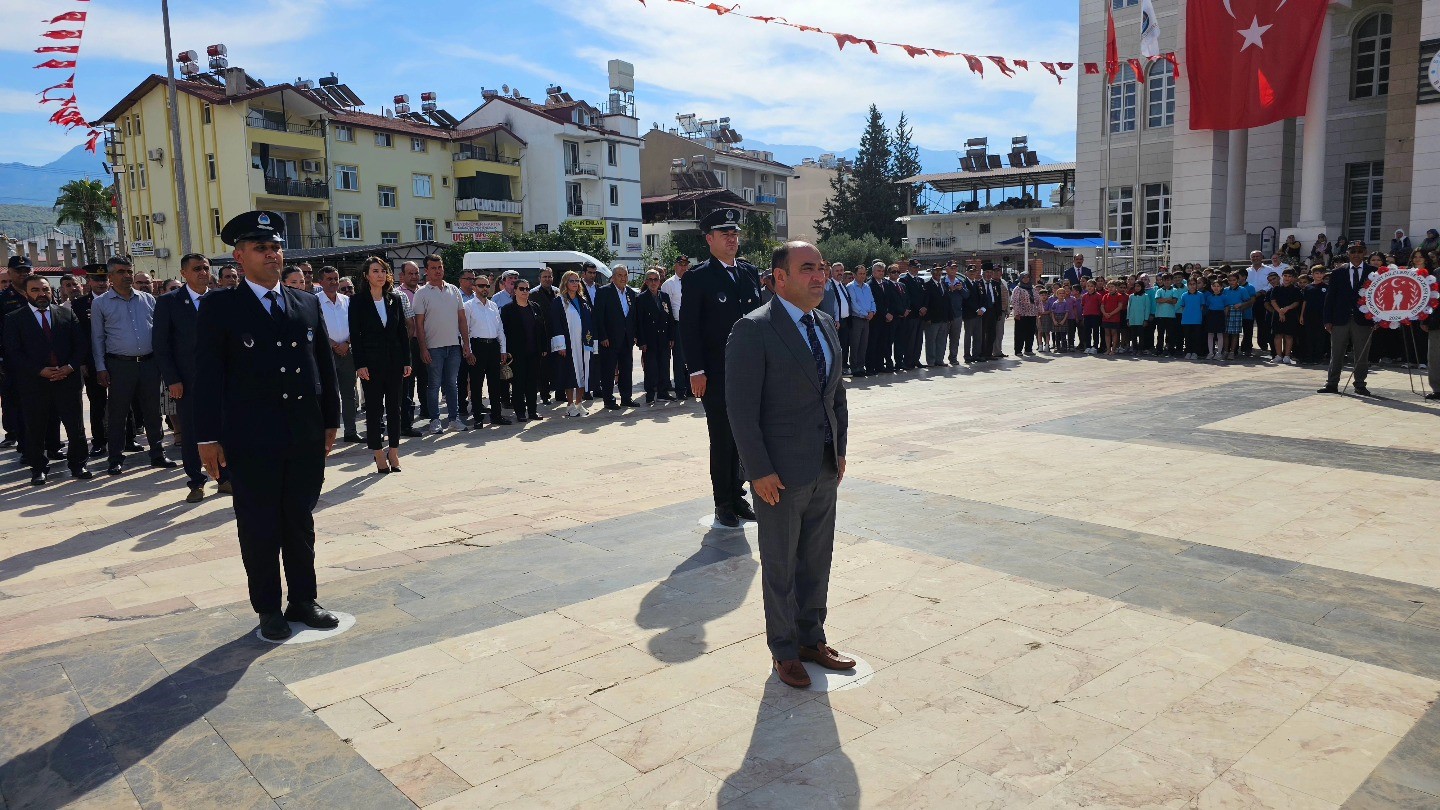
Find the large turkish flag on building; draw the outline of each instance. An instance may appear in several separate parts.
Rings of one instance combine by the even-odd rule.
[[[1189,75],[1191,128],[1217,130],[1246,129],[1305,114],[1309,83],[1320,32],[1329,0],[1188,0],[1186,12],[1186,61]]]

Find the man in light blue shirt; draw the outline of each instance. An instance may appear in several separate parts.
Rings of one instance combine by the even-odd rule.
[[[853,377],[862,378],[867,376],[870,370],[865,367],[870,321],[874,316],[876,310],[874,298],[870,287],[855,277],[853,273],[846,271],[844,276],[850,280],[845,286],[851,305],[849,339],[850,366]]]

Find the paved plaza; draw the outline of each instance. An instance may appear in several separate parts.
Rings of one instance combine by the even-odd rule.
[[[255,638],[228,498],[185,504],[182,472],[147,470],[32,490],[11,453],[0,470],[0,808],[687,808],[1440,808],[1440,556],[1435,527],[1440,458],[1440,415],[1394,370],[1371,374],[1377,399],[1315,395],[1323,373],[1304,368],[1067,356],[871,378],[850,385],[851,437],[829,602],[829,642],[874,668],[831,691],[793,691],[771,675],[764,638],[754,530],[710,530],[704,416],[693,402],[564,419],[408,441],[403,474],[377,477],[364,447],[348,444],[332,456],[317,516],[322,605],[357,617],[353,629],[315,643],[272,646]]]

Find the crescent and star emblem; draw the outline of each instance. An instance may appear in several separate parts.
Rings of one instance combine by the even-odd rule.
[[[1252,46],[1263,49],[1264,45],[1262,37],[1269,30],[1275,26],[1272,24],[1261,25],[1258,20],[1258,16],[1252,15],[1252,20],[1248,28],[1236,30],[1244,38],[1240,48],[1241,52]],[[1232,6],[1232,0],[1221,0],[1222,4],[1227,15],[1238,22]],[[1289,0],[1279,0],[1274,10],[1278,12]]]

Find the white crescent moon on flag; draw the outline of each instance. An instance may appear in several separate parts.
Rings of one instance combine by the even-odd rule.
[[[1223,5],[1228,15],[1234,19],[1235,15],[1231,6],[1231,0],[1222,0]]]

